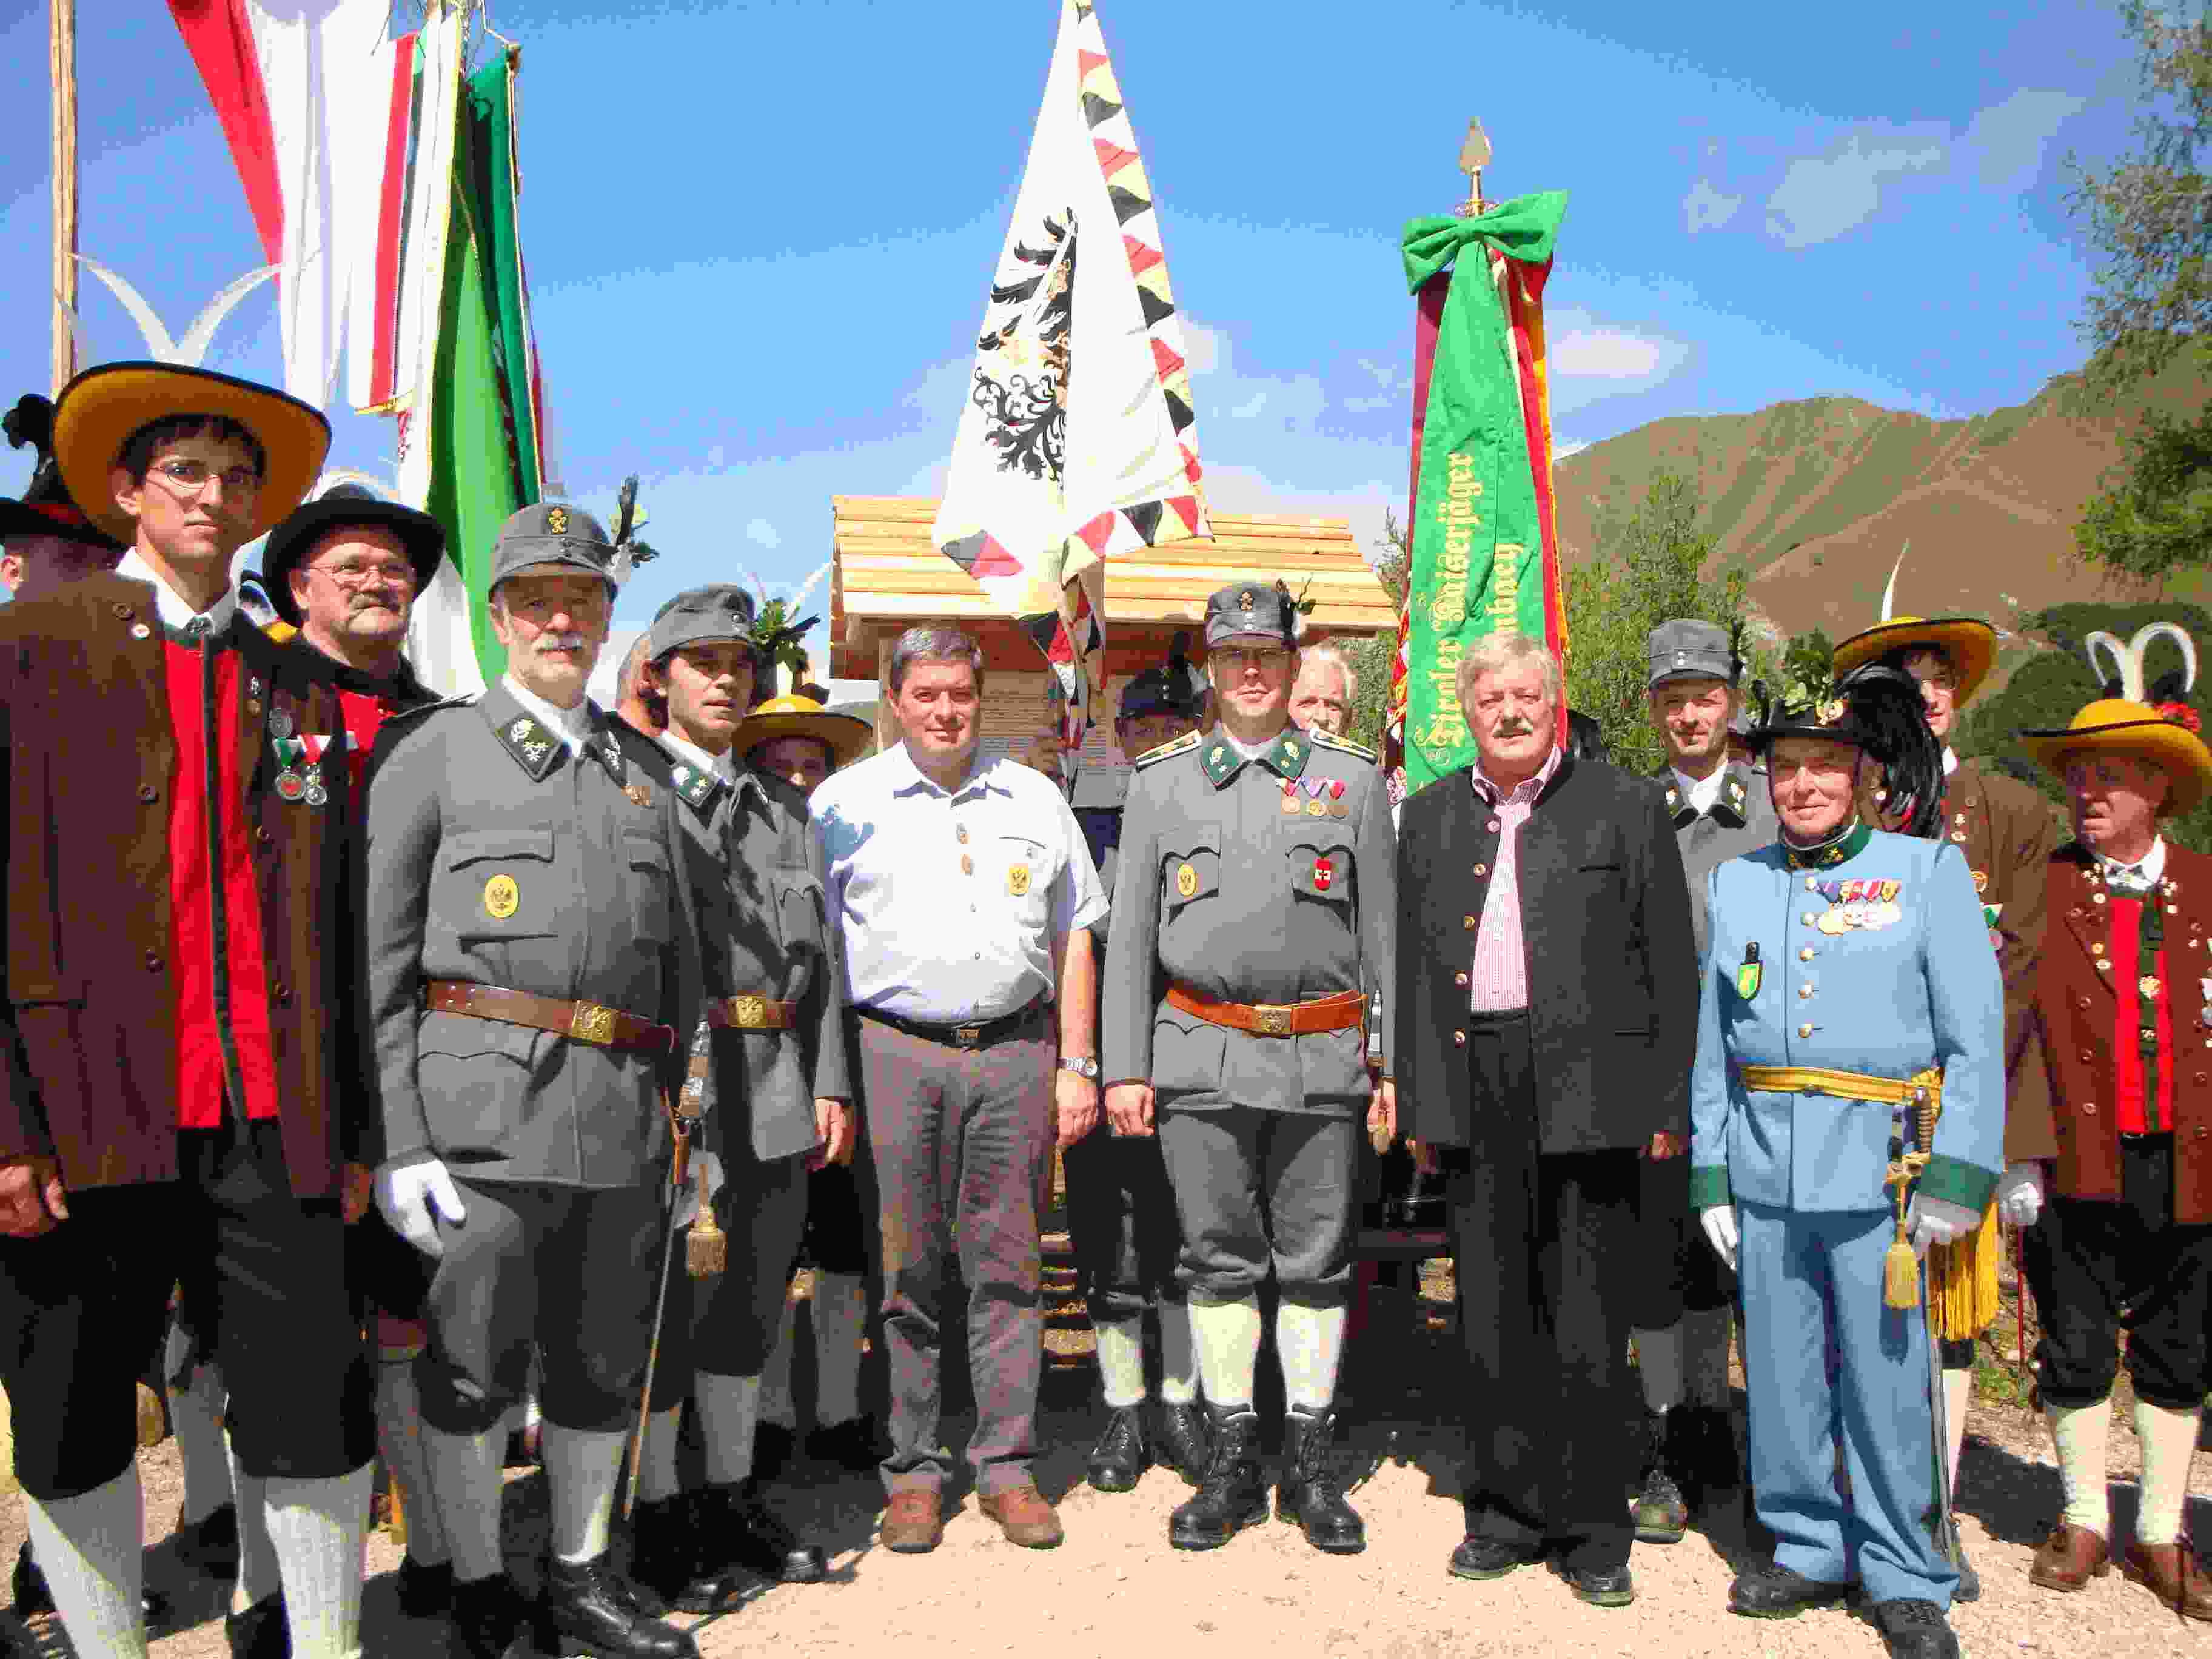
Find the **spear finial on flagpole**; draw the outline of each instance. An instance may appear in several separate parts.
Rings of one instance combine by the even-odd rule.
[[[1467,199],[1455,210],[1457,216],[1466,217],[1477,216],[1485,208],[1481,195],[1481,173],[1492,159],[1491,145],[1479,119],[1471,119],[1458,158],[1458,169],[1468,175],[1469,185]]]

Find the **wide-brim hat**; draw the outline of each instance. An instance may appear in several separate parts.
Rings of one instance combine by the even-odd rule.
[[[1886,621],[1846,639],[1833,650],[1832,673],[1838,680],[1859,667],[1899,651],[1928,647],[1942,649],[1951,661],[1958,678],[1953,706],[1963,708],[1993,667],[1996,653],[1996,632],[1992,623],[1965,616],[1929,619],[1909,617]]]
[[[400,503],[383,500],[354,484],[338,484],[312,502],[302,504],[269,534],[261,562],[261,585],[272,607],[284,621],[296,627],[302,622],[300,609],[289,589],[289,574],[329,530],[348,526],[373,526],[389,530],[398,538],[416,573],[417,593],[429,583],[445,557],[444,528],[429,515]]]
[[[2055,775],[2063,775],[2063,757],[2081,751],[2114,753],[2142,758],[2159,766],[2172,781],[2171,811],[2180,815],[2197,805],[2212,783],[2212,752],[2195,732],[2151,706],[2124,698],[2100,698],[2081,708],[2066,729],[2031,729],[2020,733],[2021,740],[2039,763]]]
[[[57,398],[53,420],[55,455],[69,492],[98,527],[127,545],[136,541],[136,520],[115,506],[108,478],[131,435],[154,422],[180,416],[227,416],[252,432],[264,451],[266,465],[246,540],[273,530],[301,504],[321,472],[332,439],[329,422],[319,410],[276,389],[206,369],[151,362],[125,362],[94,367],[76,375]]]
[[[874,740],[874,726],[859,716],[833,712],[809,698],[782,695],[761,703],[740,722],[734,735],[732,747],[738,755],[748,755],[760,745],[783,737],[797,736],[823,743],[832,751],[833,769],[848,764],[862,755]]]

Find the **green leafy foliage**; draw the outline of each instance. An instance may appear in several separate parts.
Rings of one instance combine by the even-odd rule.
[[[2124,442],[2124,460],[2103,476],[2104,491],[2087,503],[2075,529],[2077,550],[2083,559],[2115,573],[2161,584],[2180,572],[2212,562],[2212,409],[2185,420],[2154,409],[2144,413]]]

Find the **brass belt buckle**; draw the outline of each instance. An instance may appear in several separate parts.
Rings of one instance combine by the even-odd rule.
[[[766,1028],[766,999],[757,995],[744,994],[731,997],[728,1001],[729,1021],[734,1026],[746,1030],[758,1030]]]
[[[605,1046],[611,1042],[614,1035],[616,1010],[592,1003],[580,1000],[575,1006],[568,1034],[573,1040]]]
[[[1278,1036],[1291,1035],[1292,1008],[1287,1006],[1257,1005],[1255,1008],[1260,1034]]]
[[[964,1025],[955,1028],[952,1034],[952,1039],[955,1045],[965,1048],[974,1048],[980,1043],[982,1028],[979,1025]]]

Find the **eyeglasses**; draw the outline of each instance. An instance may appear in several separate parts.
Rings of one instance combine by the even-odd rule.
[[[161,477],[165,483],[182,496],[195,497],[204,495],[210,481],[220,477],[225,495],[252,495],[260,489],[262,479],[252,468],[240,465],[226,468],[218,474],[202,461],[191,458],[173,458],[156,463],[150,471]]]
[[[345,559],[306,568],[307,574],[325,575],[345,587],[361,587],[376,582],[411,588],[416,585],[416,574],[411,564],[397,561],[383,561],[372,563],[356,559]]]
[[[1214,653],[1233,672],[1242,673],[1255,669],[1265,672],[1279,668],[1287,663],[1289,653],[1279,647],[1223,649]]]

